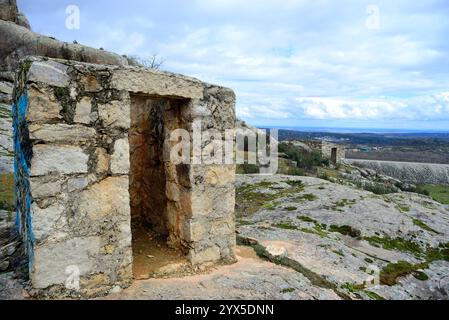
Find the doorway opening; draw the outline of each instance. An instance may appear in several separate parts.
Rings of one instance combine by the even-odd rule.
[[[186,210],[177,202],[179,195],[188,191],[188,186],[183,186],[178,183],[188,172],[174,170],[170,164],[164,160],[164,142],[169,136],[172,129],[183,127],[181,116],[182,109],[187,107],[188,102],[184,100],[145,96],[141,95],[131,95],[131,126],[129,132],[130,156],[130,179],[129,184],[133,255],[133,270],[134,278],[139,279],[161,276],[165,276],[168,270],[176,271],[173,266],[182,267],[187,264],[186,249],[182,239],[182,234],[180,226],[186,218]]]
[[[331,151],[331,159],[332,163],[337,163],[337,148],[332,148]]]

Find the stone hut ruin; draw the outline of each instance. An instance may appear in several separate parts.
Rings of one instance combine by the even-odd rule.
[[[320,140],[304,140],[296,141],[289,141],[297,146],[305,149],[309,151],[313,150],[317,151],[324,157],[330,160],[334,164],[343,162],[341,161],[345,159],[346,154],[345,147],[341,145],[332,143],[326,141]]]
[[[104,65],[43,58],[26,58],[21,64],[17,73],[13,97],[13,115],[17,209],[17,222],[29,261],[29,273],[33,288],[55,295],[67,294],[71,289],[84,296],[93,296],[105,293],[115,286],[127,287],[136,275],[135,265],[147,252],[143,247],[135,248],[135,240],[149,232],[162,238],[167,251],[174,252],[191,266],[208,263],[229,262],[235,259],[234,185],[235,164],[211,164],[191,162],[176,164],[168,160],[163,154],[179,142],[170,140],[170,132],[176,129],[184,129],[190,133],[195,132],[195,123],[200,123],[203,129],[213,129],[222,134],[235,128],[235,96],[232,90],[207,84],[195,79],[179,75],[136,67]],[[72,288],[67,283],[79,276],[79,288]],[[214,142],[212,137],[201,140],[201,146],[206,147]],[[152,256],[145,257],[151,263]]]

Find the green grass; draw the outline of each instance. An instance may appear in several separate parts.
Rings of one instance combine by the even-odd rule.
[[[370,263],[370,264],[375,262],[373,260],[369,258],[365,258],[365,260],[364,258],[365,262]]]
[[[287,183],[287,184],[293,187],[295,187],[303,189],[304,187],[304,185],[302,181],[300,180],[290,180],[285,182]]]
[[[327,225],[326,224],[322,224],[317,221],[314,219],[307,216],[301,215],[303,216],[297,216],[297,219],[302,221],[305,222],[312,223],[315,225],[311,228],[301,228],[300,231],[307,233],[314,234],[319,236],[323,238],[327,237],[328,233],[326,230],[327,229]]]
[[[280,291],[282,293],[291,293],[295,291],[295,289],[293,288],[285,288]]]
[[[435,248],[428,249],[426,253],[426,261],[431,262],[439,260],[449,261],[449,242],[444,244],[440,244],[439,247]]]
[[[268,210],[275,210],[278,205],[279,207],[280,203],[278,202],[269,202],[271,203],[267,203],[263,204],[261,208]]]
[[[297,230],[298,228],[297,226],[293,224],[289,221],[285,221],[275,224],[274,226],[278,228],[290,230]]]
[[[344,257],[345,256],[342,250],[341,249],[339,250],[332,250],[332,252],[340,256]]]
[[[355,200],[342,199],[334,203],[333,204],[331,208],[332,210],[337,211],[343,211],[340,209],[346,206],[352,207],[356,202],[356,200]]]
[[[302,195],[301,195],[295,198],[296,201],[304,202],[307,201],[313,201],[318,199],[319,198],[315,195],[310,193]]]
[[[14,178],[13,174],[0,174],[0,209],[12,211],[14,211],[15,204],[14,185]]]
[[[385,300],[385,298],[381,296],[374,292],[367,290],[365,292],[368,297],[373,300]]]
[[[305,222],[315,223],[316,225],[317,221],[316,220],[307,216],[297,216],[297,220],[298,219]]]
[[[361,188],[367,191],[369,191],[375,194],[379,195],[383,195],[392,193],[396,193],[398,191],[394,188],[381,183],[371,183],[362,186],[361,184],[360,186]]]
[[[316,225],[312,228],[302,228],[299,230],[306,233],[318,235],[319,237],[323,238],[327,237],[328,234],[327,233],[320,225]]]
[[[341,233],[341,234],[350,236],[354,238],[359,238],[361,235],[361,231],[352,227],[347,225],[339,226],[335,225],[331,225],[328,231]]]
[[[291,206],[287,206],[289,207],[285,207],[284,210],[289,211],[296,211],[297,209],[297,207]]]
[[[430,227],[422,221],[418,219],[414,218],[416,219],[413,219],[413,224],[420,227],[421,228],[427,231],[437,234],[439,234],[440,233],[436,231]]]
[[[239,174],[255,174],[259,173],[260,170],[258,166],[254,164],[240,164],[236,166],[236,173]]]
[[[441,203],[444,204],[449,204],[449,186],[443,185],[432,185],[426,184],[428,185],[419,185],[418,188],[428,191],[430,196],[436,201]]]
[[[236,207],[236,216],[239,217],[253,214],[262,208],[273,209],[274,201],[303,191],[304,187],[303,183],[299,180],[297,181],[287,181],[290,187],[283,189],[267,192],[262,192],[262,189],[272,189],[274,183],[270,182],[262,182],[251,185],[244,185],[236,189],[236,203],[238,204]]]
[[[236,221],[237,225],[242,226],[248,225],[252,225],[254,223],[252,222],[240,219],[237,219]]]
[[[352,293],[355,293],[359,291],[364,289],[365,287],[365,285],[363,284],[354,284],[346,282],[341,286],[342,288],[347,290]]]
[[[392,238],[387,236],[382,238],[380,237],[374,236],[372,237],[364,237],[364,240],[368,241],[372,245],[377,247],[381,247],[387,250],[392,250],[394,249],[403,252],[407,252],[412,254],[418,257],[422,256],[424,253],[423,249],[416,243],[402,238],[396,237],[398,238]]]
[[[416,271],[411,274],[417,279],[423,281],[425,281],[429,279],[429,276],[425,273],[422,271]]]
[[[396,284],[399,277],[405,276],[409,274],[413,274],[415,278],[423,281],[428,279],[428,276],[423,272],[417,270],[427,268],[429,264],[425,263],[414,264],[404,261],[399,261],[396,263],[390,263],[383,268],[380,272],[380,283],[382,284],[391,286]]]
[[[279,158],[278,165],[278,169],[277,173],[279,174],[283,174],[297,176],[303,176],[305,175],[305,171],[301,168],[296,167],[294,166],[286,159]]]
[[[403,205],[397,205],[396,208],[401,212],[410,212],[410,207]]]
[[[400,261],[396,263],[390,263],[381,270],[380,275],[380,280],[381,284],[392,285],[396,284],[398,278],[406,275],[411,274],[418,280],[424,281],[429,279],[428,275],[419,269],[427,269],[430,263],[440,260],[449,261],[449,242],[447,243],[442,243],[436,248],[427,248],[426,252],[423,252],[425,261],[421,263],[416,264],[412,264],[408,262],[404,261]]]

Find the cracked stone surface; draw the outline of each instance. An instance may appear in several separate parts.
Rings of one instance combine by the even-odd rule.
[[[425,196],[412,193],[397,193],[379,196],[369,192],[311,177],[269,176],[246,176],[238,176],[237,193],[247,190],[259,194],[277,194],[290,188],[289,181],[301,181],[303,186],[294,192],[267,202],[253,214],[238,212],[238,234],[239,238],[259,245],[266,250],[276,247],[278,251],[286,251],[285,264],[298,265],[337,287],[341,291],[354,298],[419,299],[448,299],[449,262],[442,259],[427,261],[426,254],[441,244],[447,244],[449,237],[449,213],[446,207]],[[416,265],[428,261],[428,265],[418,270],[426,275],[427,280],[417,280],[412,273],[397,278],[397,283],[390,286],[378,282],[384,266],[403,261]],[[397,248],[371,241],[372,237],[379,239],[397,239],[413,246],[409,248]],[[352,236],[338,227],[355,230]],[[250,202],[255,200],[248,196]]]

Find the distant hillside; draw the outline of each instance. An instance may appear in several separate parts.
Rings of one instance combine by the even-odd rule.
[[[417,147],[430,144],[433,146],[443,146],[448,147],[449,143],[449,133],[343,133],[321,132],[305,132],[281,129],[279,132],[279,141],[303,139],[330,138],[333,142],[347,144],[345,145],[392,146],[406,146]]]

